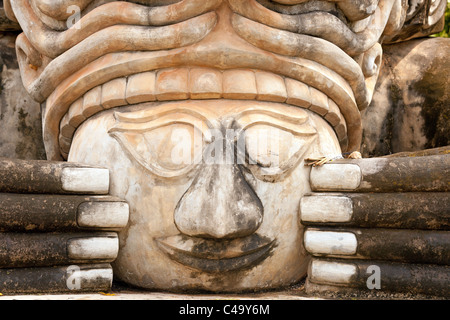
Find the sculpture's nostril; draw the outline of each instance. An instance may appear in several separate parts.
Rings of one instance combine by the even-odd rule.
[[[190,187],[180,200],[175,210],[174,218],[177,228],[183,233],[191,236],[211,238],[234,238],[247,236],[255,232],[261,224],[263,217],[263,205],[251,187],[246,181],[238,165],[213,164],[204,166]]]

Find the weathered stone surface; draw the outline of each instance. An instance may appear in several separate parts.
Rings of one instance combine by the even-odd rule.
[[[328,102],[328,98],[324,93],[320,92],[314,88],[310,88],[311,96],[312,102],[311,100],[311,105],[309,109],[323,116],[324,116],[328,113],[329,109]]]
[[[96,233],[0,233],[0,242],[7,244],[0,248],[0,268],[47,267],[61,265],[67,265],[89,263],[108,263],[113,261],[117,257],[118,249],[118,239],[116,233],[103,233],[100,232]]]
[[[344,228],[339,230],[323,228],[319,229],[313,228],[308,228],[305,232],[305,247],[313,256],[342,257],[358,259],[363,259],[420,263],[425,263],[446,265],[450,265],[450,251],[449,247],[450,239],[450,233],[446,231],[417,230],[397,229],[360,229]]]
[[[74,293],[98,291],[108,291],[112,288],[113,272],[110,264],[87,264],[76,266],[43,267],[37,268],[22,268],[0,269],[0,291],[4,294],[11,294],[24,293],[28,294],[35,293]]]
[[[65,194],[70,193],[93,194],[107,194],[109,189],[109,172],[106,168],[95,167],[79,164],[60,162],[54,162],[39,160],[15,160],[0,158],[0,192],[30,193]]]
[[[364,130],[364,138],[361,151],[364,156],[381,156],[393,153],[414,151],[450,145],[449,127],[450,91],[447,80],[450,76],[450,63],[448,57],[448,53],[450,49],[450,39],[442,38],[429,38],[384,46],[384,57],[378,84],[371,104],[362,114]]]
[[[342,191],[365,192],[430,192],[434,191],[441,192],[448,192],[450,187],[449,179],[450,175],[450,155],[445,154],[419,157],[378,158],[347,160],[337,160],[323,166],[313,168],[311,174],[311,186],[314,191]]]
[[[82,229],[94,230],[111,229],[119,229],[126,226],[128,219],[128,205],[116,197],[102,196],[49,195],[43,194],[33,194],[31,195],[6,193],[0,193],[0,206],[2,209],[0,215],[0,232],[47,232],[62,231],[67,232]]]
[[[68,116],[70,120],[69,123],[72,127],[76,128],[77,127],[83,122],[87,119],[86,118],[83,114],[83,98],[79,98],[81,99],[76,100],[72,106],[72,107],[69,112]]]
[[[359,243],[354,233],[343,231],[328,231],[324,230],[306,229],[304,238],[305,248],[309,253],[318,256],[326,255],[329,256],[351,256],[356,255]]]
[[[287,97],[285,82],[283,78],[279,76],[268,73],[260,72],[256,72],[255,75],[258,94],[257,98],[258,100],[280,102],[284,102]]]
[[[224,72],[223,81],[224,98],[237,99],[248,99],[252,100],[256,98],[258,92],[257,90],[255,74],[252,70],[231,70]]]
[[[450,146],[444,146],[446,147],[441,147],[409,152],[401,152],[389,155],[384,156],[381,158],[387,158],[406,157],[419,157],[424,156],[441,155],[445,155],[450,153]]]
[[[401,13],[397,12],[396,17],[399,18],[400,16],[404,17],[403,26],[401,31],[395,34],[391,34],[386,38],[386,42],[400,42],[408,39],[421,38],[442,31],[444,24],[444,15],[447,5],[447,1],[443,0],[436,0],[434,1],[414,1],[410,2],[408,7]]]
[[[450,198],[447,192],[412,192],[410,193],[377,193],[358,194],[347,193],[343,194],[333,193],[316,193],[303,197],[301,201],[301,221],[304,225],[349,226],[353,226],[372,228],[394,228],[450,230]]]
[[[1,79],[0,102],[0,156],[16,159],[46,159],[45,152],[42,136],[42,127],[40,105],[32,99],[23,86],[17,61],[14,44],[15,44],[16,34],[2,33],[0,36],[0,57]]]
[[[286,79],[286,88],[288,97],[287,99],[287,103],[295,105],[306,108],[309,108],[311,105],[311,98],[310,87],[301,82],[290,80],[292,79]]]
[[[215,69],[194,68],[190,70],[189,79],[189,83],[190,99],[214,99],[221,98],[222,94],[223,87],[222,80],[222,74],[219,70]]]
[[[8,8],[9,3],[5,3],[2,1],[4,0],[0,1],[0,32],[17,32],[21,30],[21,28],[19,24],[15,21],[10,20],[7,15],[6,11],[10,10],[9,6]],[[5,9],[5,5],[7,6]]]
[[[101,99],[102,92],[102,88],[101,86],[97,86],[86,93],[83,97],[83,117],[88,118],[103,110],[103,108],[101,104],[102,98]]]
[[[186,68],[180,68],[178,69],[173,69],[163,70],[158,72],[156,82],[156,95],[157,99],[161,101],[180,100],[189,99],[188,86],[188,81],[189,73]]]
[[[126,92],[127,82],[125,78],[118,78],[105,83],[102,87],[102,97],[101,104],[104,109],[109,109],[118,106],[127,105],[125,93]]]
[[[156,74],[153,72],[147,72],[134,75],[128,78],[126,92],[126,99],[129,104],[133,104],[143,102],[156,100],[155,91]]]
[[[246,181],[239,167],[235,165],[218,164],[206,166],[194,180],[189,188],[180,200],[174,213],[174,222],[182,234],[194,237],[202,237],[219,239],[248,237],[255,233],[262,223],[264,210],[261,201],[254,191]],[[199,205],[199,199],[207,199],[210,201],[204,201]],[[220,220],[220,227],[216,224]]]
[[[116,259],[119,247],[117,232],[99,232],[102,231],[117,231],[127,225],[129,214],[128,204],[117,198],[109,196],[67,195],[75,193],[88,194],[108,193],[109,187],[109,173],[107,169],[71,163],[30,160],[5,159],[0,158],[0,191],[16,193],[0,193],[0,241],[2,245],[0,249],[0,291],[8,293],[63,292],[74,290],[80,292],[108,289],[112,286],[112,270],[110,265],[97,266],[85,264],[102,263],[109,263]],[[67,267],[55,267],[63,265]]]
[[[315,256],[310,267],[306,284],[308,294],[376,296],[389,292],[438,295],[445,297],[449,295],[448,289],[450,254],[449,247],[450,239],[449,226],[448,159],[447,148],[438,148],[433,150],[401,153],[395,156],[368,159],[332,161],[321,168],[333,168],[329,172],[323,171],[318,175],[314,175],[314,167],[311,176],[312,181],[318,178],[318,184],[327,184],[327,193],[312,193],[303,198],[300,205],[302,218],[301,223],[311,227],[306,228],[304,239],[306,249]],[[373,268],[378,268],[382,288],[368,287],[373,284]],[[335,193],[346,188],[365,193]]]
[[[450,284],[449,267],[445,266],[430,264],[410,264],[394,262],[332,259],[323,260],[314,258],[311,262],[308,272],[308,278],[306,284],[306,292],[311,295],[318,294],[335,296],[336,294],[345,295],[345,294],[352,295],[358,294],[362,296],[367,295],[375,296],[382,292],[389,292],[423,294],[445,297],[450,296],[449,286]],[[380,268],[376,269],[380,276],[379,287],[375,287],[376,283],[373,277],[374,273],[374,268]],[[374,287],[369,288],[368,283]]]
[[[127,225],[129,218],[129,208],[128,204],[117,199],[102,199],[102,201],[93,201],[81,203],[77,211],[77,223],[80,228],[92,229],[96,229],[100,230],[105,229],[119,230]],[[96,200],[100,200],[98,197]]]

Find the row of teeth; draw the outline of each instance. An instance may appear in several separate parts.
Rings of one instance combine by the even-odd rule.
[[[74,132],[86,119],[101,111],[116,107],[154,101],[166,101],[196,99],[228,99],[251,100],[284,103],[308,109],[322,116],[334,129],[343,149],[345,148],[347,131],[345,120],[335,102],[316,89],[296,80],[289,78],[284,78],[278,75],[257,70],[221,70],[205,68],[171,68],[157,71],[140,73],[127,77],[118,78],[96,87],[87,92],[70,106],[69,110],[61,120],[59,140],[61,154],[67,159]]]

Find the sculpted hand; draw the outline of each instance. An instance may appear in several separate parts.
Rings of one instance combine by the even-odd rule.
[[[390,292],[410,292],[441,296],[448,296],[450,281],[448,269],[450,264],[450,206],[449,187],[450,155],[449,154],[419,157],[380,158],[332,161],[321,166],[313,167],[311,173],[311,187],[314,192],[302,198],[300,207],[302,224],[307,226],[304,237],[305,248],[313,257],[309,267],[307,289],[311,292],[369,292],[373,289]]]
[[[71,290],[82,291],[109,291],[112,284],[112,269],[109,263],[116,259],[118,252],[118,237],[116,232],[127,225],[129,212],[128,204],[120,199],[108,195],[109,191],[109,170],[80,164],[60,162],[0,159],[0,244],[0,293],[25,293],[66,292]]]

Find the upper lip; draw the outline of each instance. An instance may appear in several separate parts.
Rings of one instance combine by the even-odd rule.
[[[247,237],[227,240],[206,239],[187,236],[179,234],[179,235],[157,238],[156,241],[160,248],[174,260],[183,264],[203,271],[212,272],[218,272],[229,271],[243,268],[248,266],[255,262],[267,257],[275,241],[269,238],[254,234]]]

